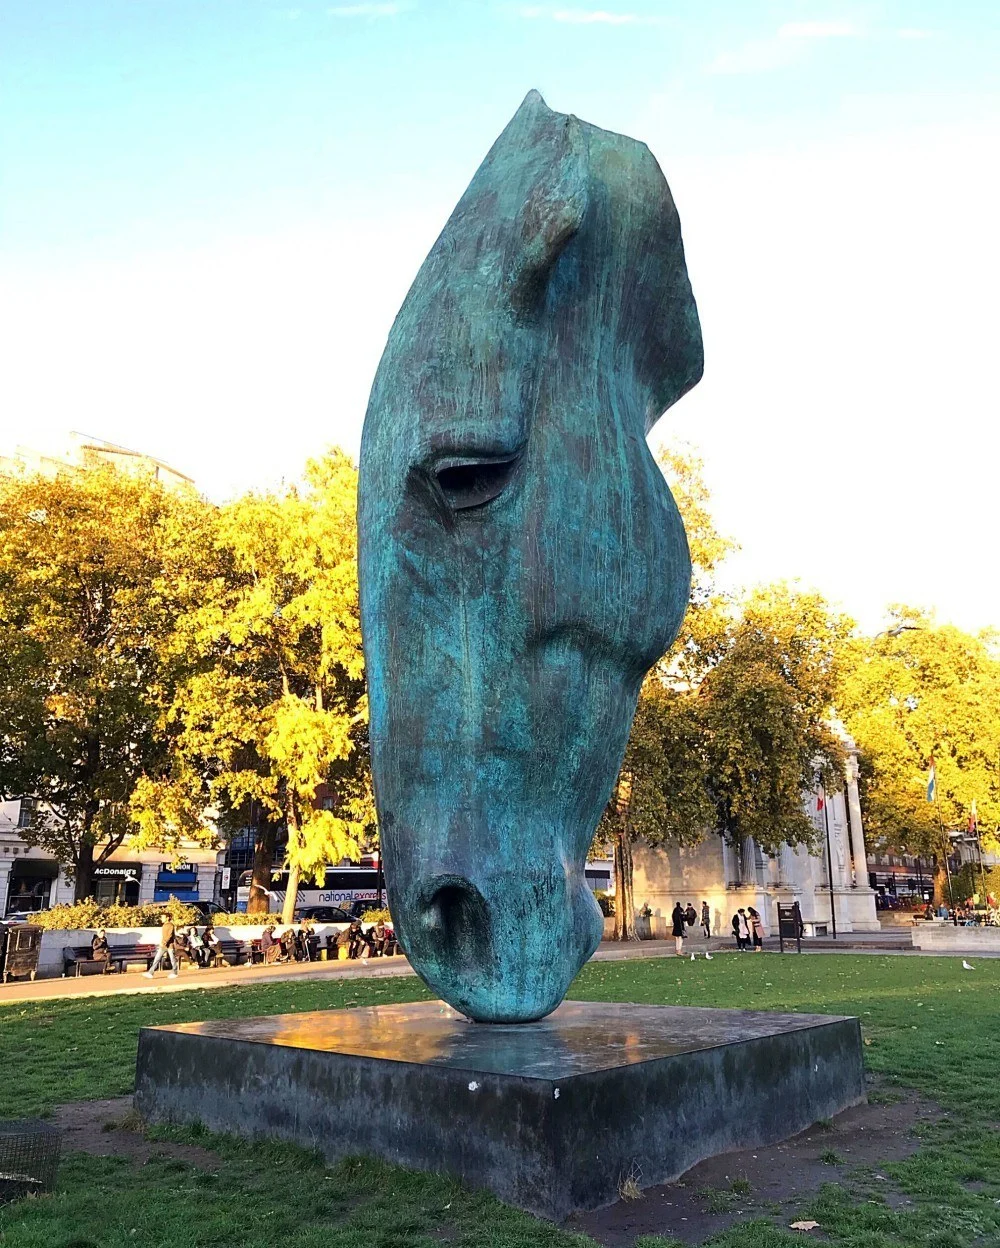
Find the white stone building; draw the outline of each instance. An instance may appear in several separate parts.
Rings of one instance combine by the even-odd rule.
[[[700,915],[702,901],[710,903],[713,935],[730,936],[732,915],[741,907],[754,906],[762,916],[768,933],[777,932],[777,905],[798,902],[807,935],[831,935],[835,921],[837,933],[880,930],[869,873],[857,781],[857,761],[855,744],[847,738],[848,758],[843,791],[828,795],[824,810],[816,793],[805,799],[819,835],[818,853],[785,847],[774,857],[764,854],[751,839],[736,849],[714,834],[692,848],[657,849],[637,844],[634,850],[634,897],[637,911],[648,905],[653,914],[668,919],[676,901],[693,904]]]
[[[45,450],[19,445],[11,455],[0,454],[0,476],[28,477],[38,475],[52,478],[62,473],[77,473],[110,465],[126,475],[157,481],[169,489],[194,490],[194,480],[178,470],[148,454],[78,432],[71,432],[62,446],[55,450]]]
[[[171,894],[181,900],[216,901],[220,885],[220,856],[216,850],[191,845],[184,850],[182,862],[172,864],[162,850],[132,851],[126,842],[95,870],[92,894],[100,903],[146,904],[166,900]],[[0,916],[49,908],[58,904],[72,904],[75,886],[50,853],[29,845],[24,835],[31,821],[39,816],[28,801],[0,801]]]

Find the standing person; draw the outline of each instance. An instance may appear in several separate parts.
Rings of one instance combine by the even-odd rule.
[[[162,914],[161,919],[161,927],[159,947],[149,970],[143,974],[148,978],[153,978],[155,973],[165,961],[169,960],[171,966],[170,977],[178,977],[178,961],[175,949],[176,934],[174,924],[168,914]]]
[[[693,927],[697,921],[697,915],[692,903],[689,902],[685,911],[685,916],[688,926]]]
[[[318,960],[319,954],[319,938],[315,931],[312,919],[307,917],[301,923],[301,941],[306,961],[313,961]]]
[[[745,951],[749,949],[751,944],[751,936],[749,922],[745,909],[741,907],[737,913],[737,943],[740,951]]]
[[[711,918],[709,905],[707,901],[703,901],[701,907],[701,925],[703,929],[705,938],[708,939],[711,934]]]
[[[672,931],[675,941],[675,954],[678,956],[683,956],[683,942],[687,920],[685,913],[679,902],[677,902],[672,912]]]
[[[752,907],[748,907],[748,922],[754,952],[758,953],[762,952],[763,936],[763,923],[760,914]]]

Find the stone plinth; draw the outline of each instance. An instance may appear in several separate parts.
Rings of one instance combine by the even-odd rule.
[[[631,1173],[644,1186],[674,1179],[705,1157],[732,1149],[774,1143],[865,1099],[860,1027],[854,1018],[705,1009],[566,1002],[540,1023],[487,1026],[471,1022],[439,1002],[145,1028],[140,1035],[135,1104],[153,1122],[202,1123],[210,1129],[287,1140],[319,1149],[330,1158],[363,1153],[416,1169],[449,1173],[536,1214],[556,1220],[615,1201],[621,1181]]]

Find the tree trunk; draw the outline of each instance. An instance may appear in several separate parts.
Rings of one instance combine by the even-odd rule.
[[[94,846],[85,835],[82,839],[74,869],[74,902],[80,902],[90,897],[93,885],[94,857]]]
[[[300,848],[300,827],[296,803],[293,795],[289,794],[286,816],[287,816],[289,860],[289,876],[282,913],[282,922],[286,927],[292,924],[296,907],[300,876],[300,869],[294,857]]]
[[[952,900],[949,896],[947,873],[941,855],[937,855],[934,860],[933,895],[935,908],[943,904],[951,905]]]
[[[277,825],[268,819],[258,830],[255,849],[252,880],[248,899],[247,912],[251,914],[268,914],[270,906],[269,891],[276,847]]]
[[[289,869],[289,879],[284,902],[282,916],[283,925],[288,926],[293,923],[300,878],[300,869],[292,863]]]
[[[614,940],[619,941],[638,941],[638,935],[636,931],[633,883],[633,860],[630,827],[625,823],[616,831],[614,841],[614,865],[616,886],[615,901],[615,923]]]

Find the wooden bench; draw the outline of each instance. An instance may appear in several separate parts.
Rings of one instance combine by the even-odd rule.
[[[338,960],[338,939],[339,933],[329,933],[326,938],[327,956],[329,960]],[[382,954],[377,954],[373,948],[369,955],[370,959],[380,956],[394,956],[399,948],[393,931],[389,930],[387,934],[389,938],[386,951]],[[360,956],[356,960],[360,960]]]
[[[246,942],[234,939],[220,940],[215,947],[217,966],[220,958],[226,963],[235,966],[240,964],[242,958],[246,957],[248,961],[252,961]]]
[[[157,951],[157,945],[138,944],[110,946],[108,960],[94,959],[91,945],[63,947],[64,978],[72,966],[75,977],[79,977],[86,969],[99,969],[101,973],[105,973],[113,966],[122,973],[127,965],[139,964],[148,969]]]

